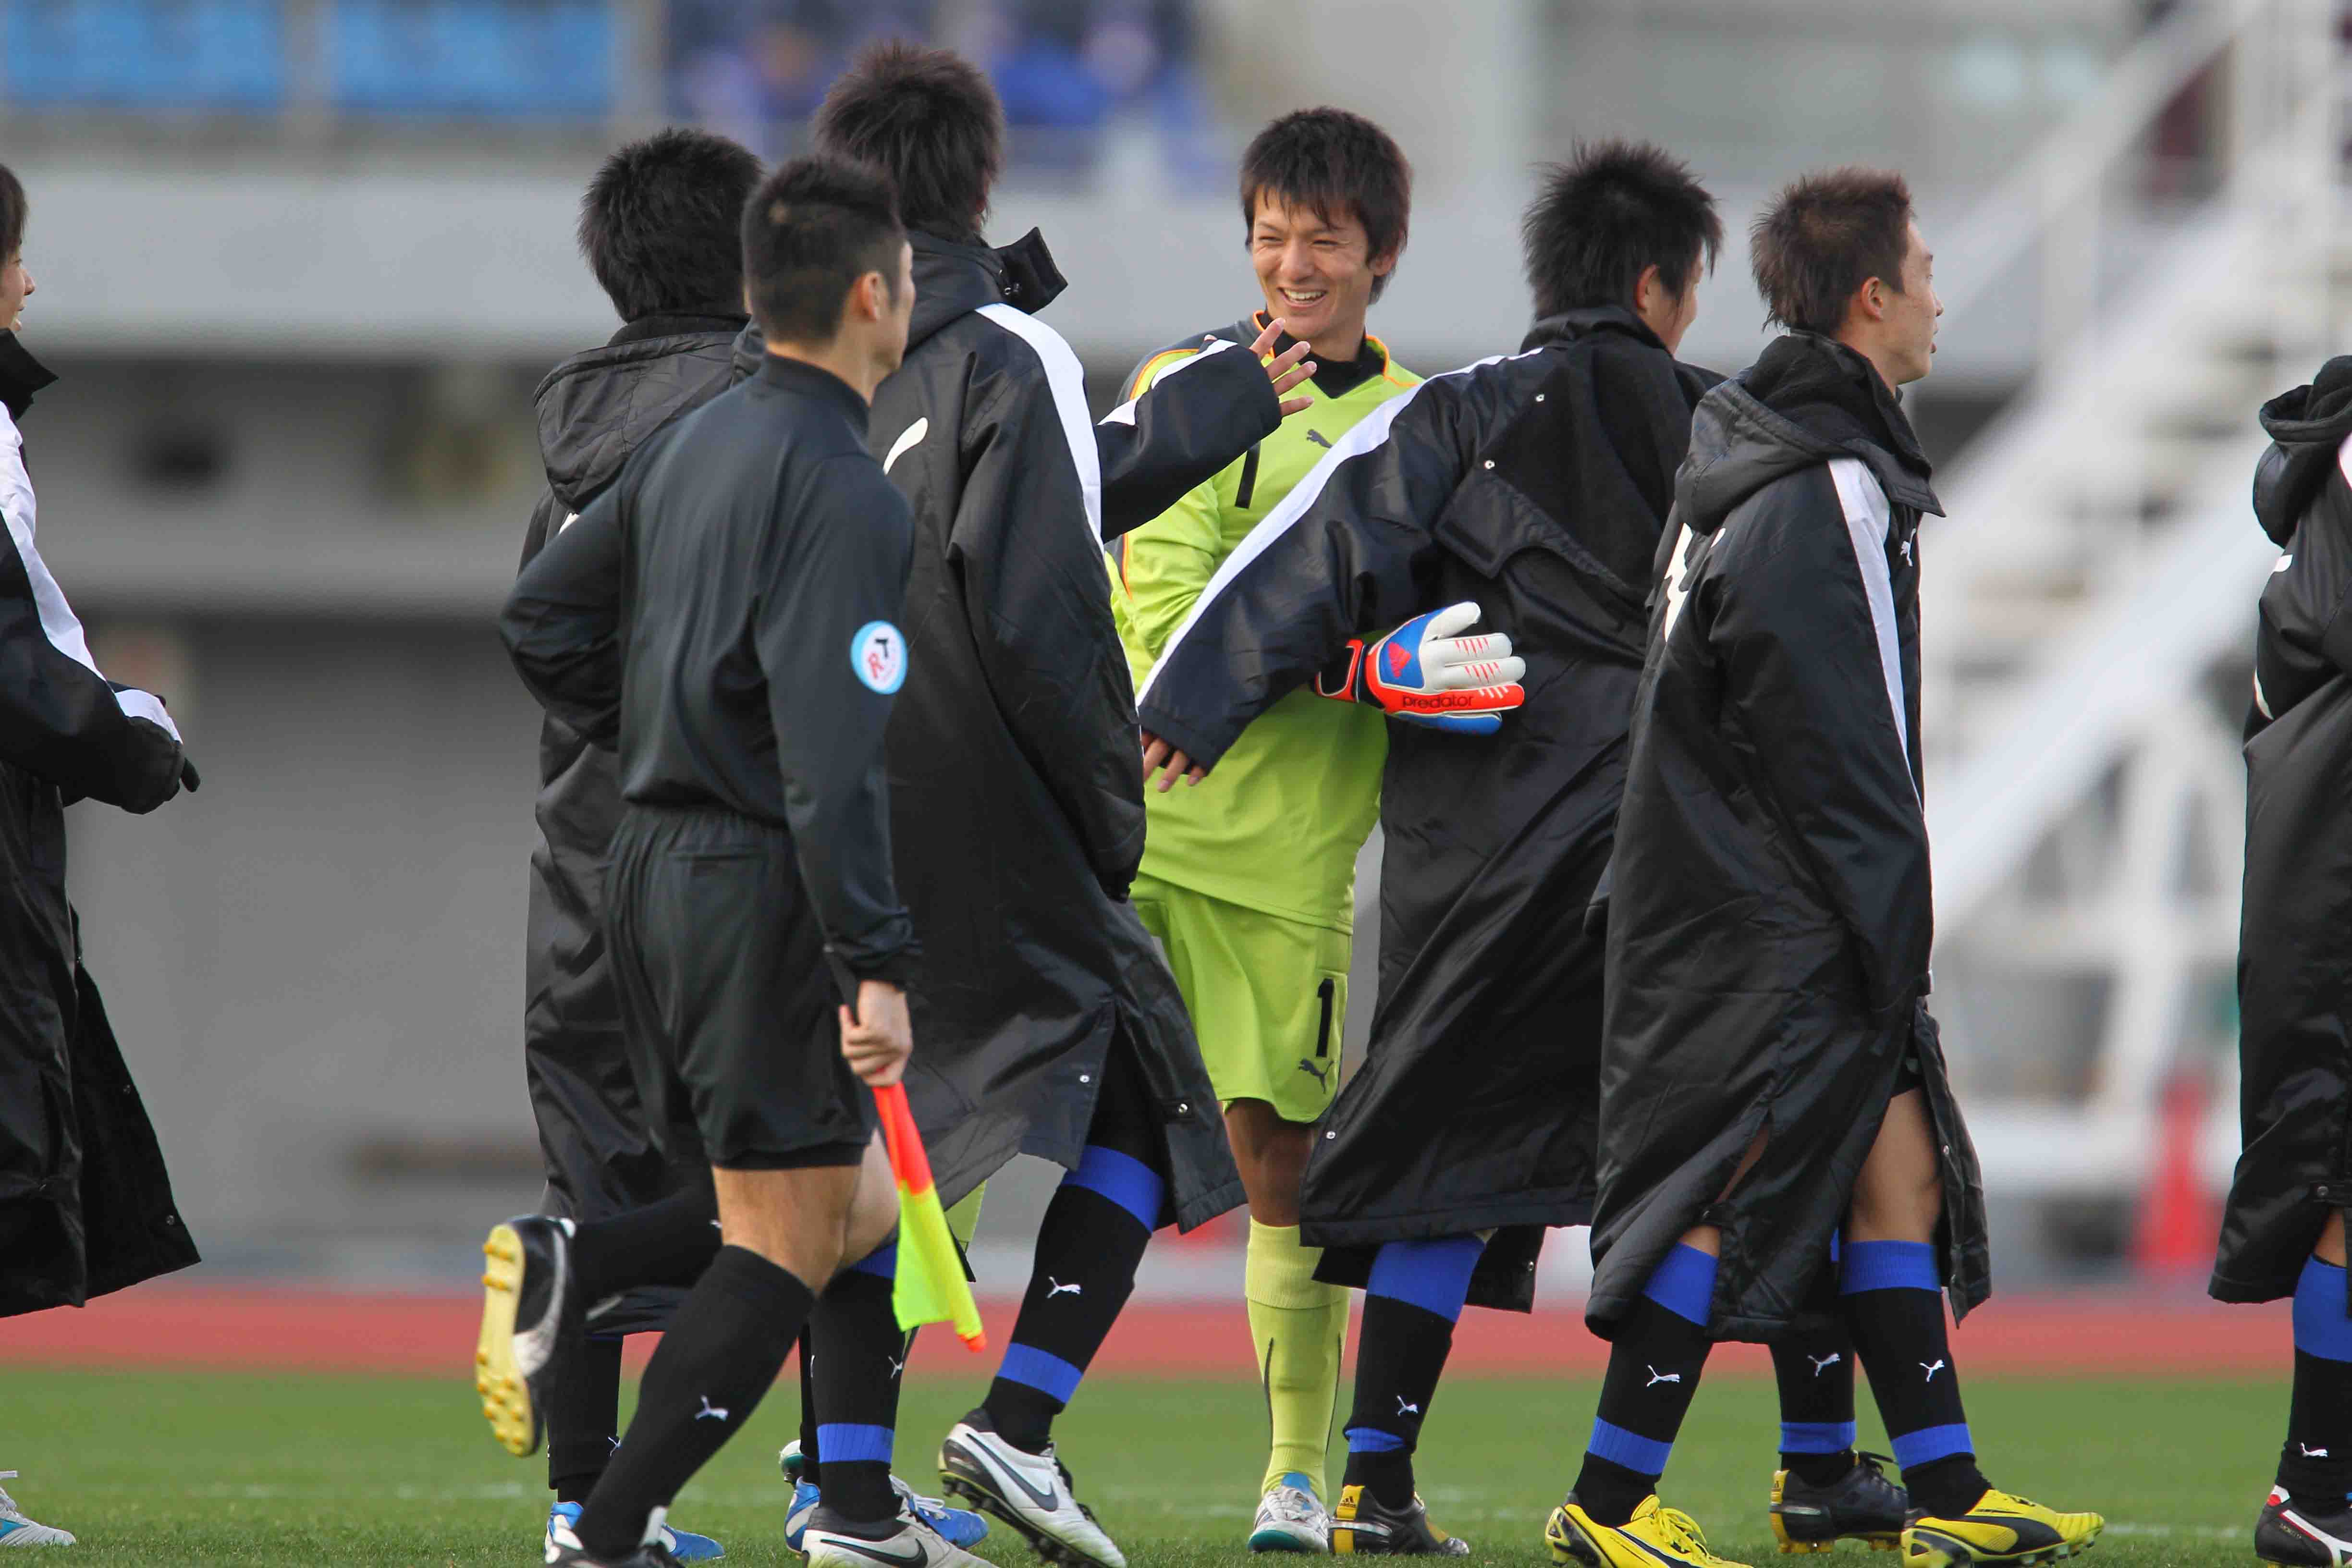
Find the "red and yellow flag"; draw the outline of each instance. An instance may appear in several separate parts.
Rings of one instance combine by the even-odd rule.
[[[898,1326],[904,1330],[947,1321],[971,1352],[985,1351],[986,1342],[981,1319],[934,1185],[928,1160],[902,1084],[874,1089],[887,1147],[899,1194],[900,1218],[893,1301]]]

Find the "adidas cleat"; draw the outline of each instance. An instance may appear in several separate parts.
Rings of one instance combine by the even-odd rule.
[[[940,1499],[918,1494],[894,1472],[889,1482],[900,1503],[911,1510],[918,1521],[944,1537],[950,1544],[969,1552],[989,1533],[986,1519],[974,1511],[951,1506]],[[822,1500],[818,1485],[803,1479],[807,1468],[797,1439],[779,1452],[780,1469],[795,1489],[786,1519],[786,1543],[789,1551],[802,1552],[802,1537],[813,1511]]]
[[[2066,1557],[2090,1548],[2105,1526],[2104,1517],[2096,1513],[2062,1513],[1994,1489],[1986,1492],[1965,1514],[1949,1518],[1915,1513],[1901,1537],[1905,1568],[1948,1568],[1962,1564],[2035,1564]]]
[[[495,1437],[511,1454],[523,1458],[537,1450],[541,1436],[545,1383],[563,1344],[576,1335],[578,1313],[570,1275],[568,1222],[536,1215],[517,1216],[493,1227],[485,1242],[484,1307],[477,1350],[475,1384]]]
[[[680,1563],[718,1560],[726,1556],[723,1547],[712,1538],[678,1530],[666,1522],[659,1528],[658,1543]],[[551,1552],[556,1547],[556,1531],[560,1525],[567,1530],[575,1529],[583,1509],[583,1504],[558,1502],[551,1508],[544,1541],[545,1548]]]
[[[562,1521],[551,1521],[542,1563],[549,1568],[677,1568],[678,1561],[656,1539],[615,1557],[598,1556],[585,1550],[575,1532],[576,1514],[573,1520]],[[656,1509],[653,1511],[654,1531],[657,1536],[666,1529],[659,1523],[664,1510]]]
[[[41,1524],[26,1517],[5,1490],[0,1490],[0,1548],[43,1546],[66,1546],[77,1544],[77,1538],[68,1531]],[[16,1479],[18,1471],[0,1471],[0,1479]]]
[[[2335,1508],[2324,1510],[2307,1508],[2293,1499],[2284,1488],[2273,1487],[2258,1518],[2254,1534],[2254,1555],[2277,1568],[2346,1568],[2352,1563],[2352,1503],[2336,1500]],[[8,1542],[0,1535],[0,1546]]]
[[[830,1510],[820,1508],[804,1531],[805,1553],[811,1568],[993,1568],[989,1564],[949,1542],[903,1507],[890,1531],[876,1538],[848,1525]]]
[[[1879,1456],[1862,1453],[1852,1469],[1836,1482],[1816,1488],[1790,1470],[1774,1473],[1769,1511],[1771,1529],[1783,1554],[1827,1552],[1841,1539],[1859,1539],[1874,1550],[1897,1550],[1910,1501],[1906,1490],[1886,1479],[1879,1466],[1893,1462]]]
[[[1330,1514],[1316,1493],[1314,1481],[1302,1472],[1287,1472],[1261,1498],[1247,1544],[1252,1552],[1268,1552],[1320,1554],[1329,1551]]]
[[[1339,1500],[1330,1517],[1329,1549],[1333,1554],[1426,1554],[1459,1556],[1470,1554],[1470,1543],[1433,1525],[1418,1495],[1405,1509],[1391,1509],[1380,1504],[1360,1483],[1342,1486]]]
[[[1075,1499],[1069,1471],[1059,1463],[1054,1445],[1033,1456],[1000,1437],[984,1412],[976,1409],[952,1429],[941,1445],[939,1460],[944,1490],[976,1510],[994,1516],[1021,1534],[1040,1556],[1070,1568],[1127,1568],[1124,1554],[1101,1528],[1091,1510]]]
[[[1572,1491],[1549,1517],[1545,1534],[1553,1562],[1561,1564],[1581,1564],[1583,1568],[1747,1568],[1742,1564],[1712,1554],[1695,1519],[1680,1510],[1663,1508],[1654,1495],[1643,1500],[1625,1525],[1603,1525],[1590,1518]]]

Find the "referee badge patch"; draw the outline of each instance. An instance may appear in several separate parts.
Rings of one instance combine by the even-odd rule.
[[[903,683],[907,666],[904,636],[889,622],[875,621],[863,626],[854,636],[850,652],[853,669],[858,679],[875,692],[887,695],[897,692]]]

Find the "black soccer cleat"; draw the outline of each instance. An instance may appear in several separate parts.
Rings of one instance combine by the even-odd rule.
[[[1775,1471],[1768,1514],[1782,1554],[1828,1552],[1843,1538],[1863,1541],[1873,1550],[1895,1551],[1899,1547],[1909,1505],[1908,1491],[1886,1478],[1880,1467],[1894,1462],[1883,1456],[1861,1452],[1854,1466],[1835,1482],[1813,1487],[1791,1470]]]
[[[496,1439],[517,1458],[530,1455],[540,1445],[549,1386],[565,1349],[577,1342],[582,1331],[581,1309],[570,1270],[568,1222],[537,1215],[519,1215],[493,1227],[485,1242],[484,1307],[477,1350],[475,1385]]]
[[[1333,1554],[1376,1554],[1467,1556],[1471,1543],[1433,1526],[1418,1494],[1405,1509],[1391,1509],[1381,1505],[1363,1484],[1349,1484],[1342,1487],[1339,1500],[1330,1517],[1330,1550]]]
[[[2339,1498],[2329,1510],[2312,1509],[2291,1498],[2285,1489],[2274,1486],[2259,1515],[2254,1533],[2254,1552],[2259,1559],[2278,1568],[2344,1568],[2352,1563],[2352,1503]]]

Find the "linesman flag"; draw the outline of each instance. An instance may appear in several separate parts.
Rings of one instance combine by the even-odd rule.
[[[903,1084],[874,1088],[886,1142],[899,1196],[900,1217],[893,1303],[898,1326],[906,1331],[931,1322],[949,1321],[968,1348],[976,1352],[987,1349],[982,1324],[933,1182],[927,1156],[910,1110]]]

